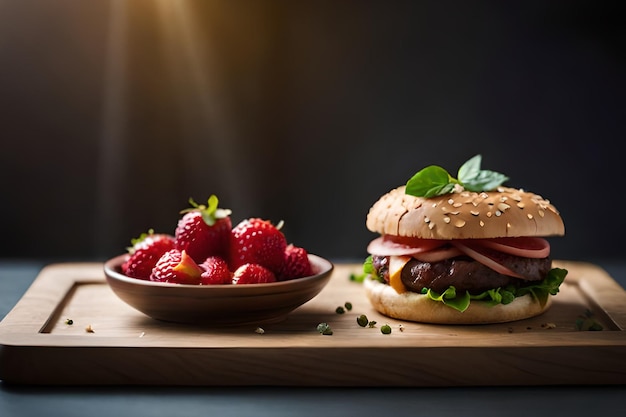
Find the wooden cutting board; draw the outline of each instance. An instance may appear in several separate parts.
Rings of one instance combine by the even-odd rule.
[[[0,378],[6,382],[30,384],[123,384],[180,385],[391,386],[470,386],[493,385],[608,384],[626,384],[626,291],[599,267],[586,263],[560,261],[555,264],[570,271],[550,310],[539,317],[506,324],[460,326],[431,325],[393,320],[375,312],[364,295],[362,285],[349,279],[351,273],[360,271],[361,265],[337,264],[328,285],[318,296],[289,315],[285,321],[262,327],[214,328],[159,322],[143,315],[119,300],[105,283],[101,263],[57,264],[45,267],[19,302],[0,324]],[[602,327],[602,331],[579,331],[576,321],[589,312]],[[375,327],[360,327],[355,320],[361,313],[377,323]],[[321,335],[316,326],[324,321],[333,329],[333,335]],[[339,315],[335,308],[352,303],[353,309]],[[379,328],[385,324],[391,325],[392,334],[383,334]]]

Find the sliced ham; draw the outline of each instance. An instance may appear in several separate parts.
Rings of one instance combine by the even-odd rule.
[[[531,258],[544,258],[549,256],[550,252],[550,247],[549,242],[545,239],[537,237],[509,237],[507,238],[481,239],[476,240],[475,244],[482,245],[491,249],[516,256]]]
[[[443,246],[431,250],[413,255],[414,258],[422,262],[434,263],[442,261],[459,256],[464,253],[455,246]]]
[[[476,245],[472,247],[466,244],[467,240],[462,243],[461,241],[454,241],[453,245],[461,251],[475,260],[492,269],[500,274],[524,279],[523,276],[513,271],[490,256],[488,252],[480,250],[482,246]]]
[[[496,255],[499,253],[525,258],[538,259],[548,258],[550,251],[550,246],[547,240],[539,237],[510,237],[487,239],[443,240],[409,238],[386,235],[375,239],[368,245],[367,250],[371,255],[386,256],[410,256],[422,262],[435,263],[463,255],[468,256],[499,273],[505,275],[518,278],[525,278],[497,260],[503,258]]]
[[[446,241],[430,239],[406,238],[395,237],[387,235],[376,238],[370,242],[367,248],[368,253],[381,256],[400,256],[405,255],[412,256],[412,255],[428,251],[441,246],[447,243]]]

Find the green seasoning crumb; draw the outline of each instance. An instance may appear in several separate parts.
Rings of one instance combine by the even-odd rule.
[[[69,325],[73,325],[73,320],[71,319],[66,319],[65,324]]]
[[[584,314],[578,317],[575,324],[577,330],[582,331],[603,331],[603,326],[598,322],[592,318],[593,314],[590,310],[586,310]]]
[[[363,315],[358,316],[356,320],[359,326],[364,327],[366,327],[368,324],[368,320],[367,316],[363,314]]]
[[[368,323],[367,324],[369,328],[373,328],[376,327],[377,322],[372,320],[373,321],[371,321]]]
[[[352,272],[349,276],[350,281],[361,283],[363,282],[367,274],[363,273],[359,274],[353,273]]]
[[[345,311],[344,307],[340,306],[338,306],[335,311],[336,311],[337,314],[344,314],[345,312]]]
[[[365,260],[363,264],[361,273],[351,273],[349,276],[350,281],[353,281],[359,283],[363,283],[366,277],[374,273],[375,272],[373,266],[372,261],[372,257],[370,254]]]
[[[330,326],[326,323],[319,323],[317,327],[317,331],[323,335],[331,335],[334,333],[333,332]]]
[[[350,302],[346,302],[344,305],[347,311],[348,309],[348,311],[352,310],[352,303]]]
[[[382,334],[390,334],[392,331],[391,327],[387,324],[386,324],[382,326],[381,327],[380,329]]]

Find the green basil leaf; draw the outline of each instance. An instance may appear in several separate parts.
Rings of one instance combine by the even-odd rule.
[[[427,198],[452,192],[454,188],[454,184],[453,180],[447,171],[439,166],[431,165],[419,171],[407,182],[405,192],[407,194],[419,197],[423,197]]]
[[[406,184],[405,194],[426,198],[453,193],[456,184],[462,185],[466,190],[474,192],[490,191],[501,185],[510,178],[498,172],[480,169],[482,157],[479,153],[467,161],[458,170],[458,179],[453,178],[444,168],[434,165],[429,166],[416,173]]]
[[[459,168],[458,175],[458,180],[463,187],[469,191],[480,192],[493,190],[505,182],[509,178],[502,174],[494,171],[480,169],[482,156],[479,153],[467,161]]]
[[[459,182],[463,183],[470,181],[478,176],[481,170],[480,168],[482,156],[479,154],[473,157],[464,163],[459,169],[457,174]]]
[[[475,177],[468,179],[460,181],[464,188],[469,191],[478,192],[494,190],[495,189],[509,179],[509,178],[502,174],[494,171],[485,170],[481,170]]]

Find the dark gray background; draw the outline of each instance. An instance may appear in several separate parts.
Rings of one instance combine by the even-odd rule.
[[[338,259],[362,258],[371,235],[364,226],[366,211],[378,197],[428,164],[439,164],[454,174],[461,163],[477,153],[483,154],[483,167],[508,174],[510,185],[539,193],[556,204],[566,223],[566,237],[552,240],[554,257],[583,260],[624,258],[623,142],[626,107],[624,5],[592,1],[448,2],[304,1],[186,1],[181,9],[150,0],[46,1],[27,0],[0,3],[0,214],[2,233],[0,258],[104,259],[122,252],[131,238],[150,228],[173,233],[179,210],[186,207],[189,196],[203,202],[213,192],[233,211],[233,222],[252,216],[284,221],[288,239],[322,256]]]

